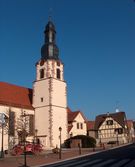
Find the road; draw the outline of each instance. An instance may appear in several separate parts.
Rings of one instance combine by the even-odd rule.
[[[61,162],[50,165],[44,165],[39,167],[135,167],[135,143],[130,145],[118,148],[109,150],[107,151],[103,151],[103,152],[91,155],[88,155],[80,158],[76,158],[71,160]]]

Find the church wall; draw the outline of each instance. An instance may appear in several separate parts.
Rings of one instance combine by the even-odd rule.
[[[40,139],[41,145],[42,143],[45,148],[49,146],[50,146],[50,142],[49,137],[50,139],[49,129],[50,125],[49,120],[49,107],[40,107],[42,108],[38,107],[40,108],[36,108],[35,113],[35,129],[37,129],[37,137]]]
[[[13,145],[18,144],[18,140],[17,129],[18,123],[17,125],[18,119],[19,119],[22,112],[25,111],[27,115],[28,114],[34,115],[34,110],[19,108],[14,107],[10,106],[8,106],[0,105],[0,113],[4,113],[8,116],[6,117],[9,117],[9,112],[11,111],[15,113],[15,135],[13,136],[8,136],[8,129],[9,131],[8,127],[6,128],[5,126],[4,131],[4,150],[7,150],[9,145],[10,148],[10,145],[8,143],[8,139],[10,143],[13,148]],[[29,141],[32,141],[33,137],[34,136],[31,136],[27,137],[28,142]],[[1,140],[1,133],[0,135],[0,142]],[[1,141],[0,143],[0,149],[1,147]],[[1,132],[1,128],[0,130]]]
[[[59,80],[53,79],[52,82],[52,90],[51,94],[52,98],[52,103],[55,107],[56,104],[56,106],[65,107],[66,109],[67,105],[66,90],[66,83],[64,82],[60,82]]]
[[[49,80],[47,79],[45,80],[40,80],[40,82],[35,82],[33,88],[34,92],[33,93],[33,107],[37,107],[48,106],[49,104]]]
[[[60,134],[59,127],[62,127],[61,136],[61,140],[63,144],[65,139],[66,140],[68,138],[67,129],[67,110],[66,108],[54,107],[53,105],[52,109],[52,113],[53,117],[52,122],[53,123],[52,126],[52,131],[53,145],[54,147],[58,146],[59,148],[60,144],[60,140],[59,138]]]

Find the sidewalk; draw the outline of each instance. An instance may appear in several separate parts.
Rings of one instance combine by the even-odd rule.
[[[59,154],[55,154],[50,152],[49,154],[49,152],[45,152],[39,155],[27,155],[27,165],[30,166],[38,166],[42,164],[46,164],[55,162],[60,161],[59,156]],[[23,165],[24,163],[24,156],[22,155],[20,156],[5,157],[4,159],[0,159],[0,167],[18,167]],[[72,149],[62,150],[62,156],[61,160],[69,159],[75,157],[79,157],[80,155],[78,148],[76,149]],[[88,149],[81,149],[81,156],[83,155],[96,153],[96,152],[104,150],[104,148],[96,148],[95,151],[91,148],[86,148]]]

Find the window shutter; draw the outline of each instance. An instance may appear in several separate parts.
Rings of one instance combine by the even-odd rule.
[[[29,115],[29,134],[30,136],[34,135],[34,115]]]
[[[9,134],[10,136],[14,136],[15,134],[15,112],[11,111],[9,113]]]

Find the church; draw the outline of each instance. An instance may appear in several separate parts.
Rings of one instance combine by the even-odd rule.
[[[56,44],[56,31],[53,23],[50,19],[45,27],[44,34],[44,43],[41,49],[41,56],[39,60],[36,64],[36,77],[33,83],[33,89],[28,88],[19,86],[4,82],[0,82],[0,122],[3,126],[3,141],[4,151],[19,143],[22,139],[21,134],[25,128],[28,134],[26,140],[32,142],[35,137],[38,138],[39,142],[46,148],[50,149],[60,145],[60,132],[61,134],[61,142],[68,138],[68,132],[67,99],[67,85],[64,79],[64,66],[62,62],[59,57],[59,50]],[[0,133],[0,142],[2,140],[2,136]],[[4,115],[4,119],[2,121],[2,115]],[[1,142],[0,143],[0,149],[1,147]],[[0,130],[2,133],[2,128]]]

